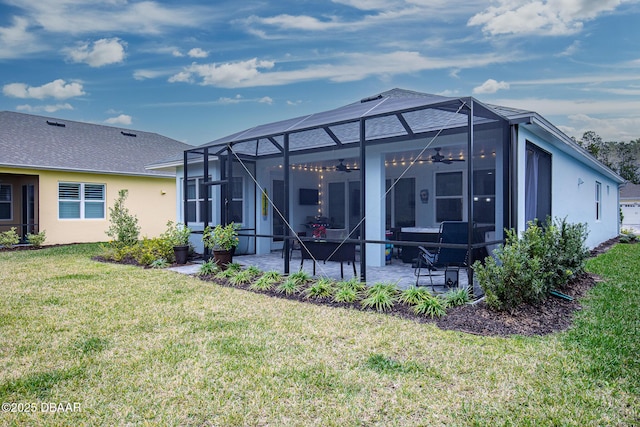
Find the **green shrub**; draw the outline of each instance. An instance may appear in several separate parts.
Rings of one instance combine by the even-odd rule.
[[[336,289],[333,300],[334,302],[343,303],[354,303],[360,297],[357,291],[350,287],[342,287]]]
[[[248,272],[247,274],[251,275],[252,278],[254,278],[262,275],[262,271],[257,267],[253,265],[249,266],[246,270]]]
[[[588,252],[584,245],[587,234],[586,226],[582,224],[569,224],[564,220],[553,223],[548,219],[544,228],[530,222],[527,229],[520,238],[513,230],[507,231],[505,246],[495,252],[497,260],[492,257],[486,258],[484,266],[479,262],[474,263],[473,268],[479,283],[486,295],[486,302],[489,307],[498,310],[511,310],[523,303],[538,303],[547,298],[552,289],[565,286],[572,277],[583,272]]]
[[[552,224],[548,221],[545,232],[549,237],[548,244],[550,248],[550,254],[547,258],[547,267],[551,273],[551,284],[552,288],[561,288],[565,287],[568,281],[584,272],[585,263],[589,255],[589,250],[586,248],[585,243],[588,233],[586,224],[579,223],[575,224],[567,223],[566,218],[561,220],[557,220]]]
[[[215,274],[217,270],[217,266],[214,260],[204,261],[203,264],[199,267],[198,274],[198,275],[202,276],[206,276]]]
[[[128,189],[121,189],[113,207],[109,207],[110,217],[110,225],[106,233],[110,237],[119,245],[130,246],[134,245],[138,241],[140,229],[137,217],[131,214],[128,209],[123,205],[128,195]]]
[[[431,295],[427,288],[421,287],[412,286],[405,290],[400,293],[399,300],[403,303],[409,305],[415,305],[421,302],[425,298],[430,297]]]
[[[171,262],[175,261],[175,256],[172,244],[167,240],[160,238],[145,238],[132,246],[135,248],[133,256],[137,263],[143,265],[151,265],[152,262],[160,258],[167,260],[167,262]]]
[[[628,244],[629,243],[637,243],[639,239],[637,235],[635,234],[633,230],[629,229],[621,229],[619,238],[619,242]]]
[[[313,283],[309,286],[305,292],[308,298],[326,298],[331,297],[334,291],[334,283],[330,279],[322,278]]]
[[[151,266],[157,260],[162,259],[171,264],[175,259],[173,248],[167,240],[160,238],[145,238],[141,241],[137,241],[131,245],[126,245],[115,243],[110,244],[103,248],[103,257],[116,262],[129,263],[133,263],[146,266]]]
[[[43,244],[46,239],[46,232],[43,230],[38,233],[34,234],[28,233],[27,236],[27,240],[29,244],[36,248],[40,248]]]
[[[154,260],[150,265],[151,268],[158,269],[166,268],[172,265],[163,258],[159,258],[159,259]]]
[[[340,303],[353,303],[359,299],[361,294],[366,288],[366,284],[362,283],[355,277],[349,280],[338,282],[335,286],[335,290],[334,297],[333,301]]]
[[[166,230],[160,237],[165,240],[169,241],[172,246],[182,246],[189,245],[189,238],[191,234],[191,229],[182,223],[174,223],[173,221],[169,220],[166,225]]]
[[[228,279],[232,277],[240,271],[242,267],[240,264],[236,263],[231,263],[229,264],[228,264],[226,269],[220,271],[214,276],[218,279]]]
[[[294,275],[291,275],[283,282],[276,288],[276,292],[283,293],[286,295],[291,295],[299,293],[301,289],[302,285],[296,279],[292,277]]]
[[[378,311],[386,311],[391,309],[396,301],[398,292],[396,284],[390,283],[377,283],[366,290],[366,298],[363,299],[361,303],[364,308],[374,308]]]
[[[416,314],[429,316],[432,318],[436,317],[438,318],[446,315],[446,302],[439,297],[429,295],[428,297],[424,298],[414,306],[414,311]]]
[[[308,282],[311,281],[311,276],[307,273],[302,270],[300,270],[292,274],[290,274],[289,279],[290,279],[296,282],[298,286],[302,286]]]
[[[253,273],[249,270],[245,270],[237,271],[233,276],[229,278],[229,283],[235,286],[247,284],[251,283],[254,277]]]
[[[249,287],[249,289],[259,291],[270,291],[274,286],[277,281],[273,279],[265,274],[261,277],[252,283]]]
[[[464,288],[460,288],[458,289],[454,289],[450,290],[443,295],[443,298],[445,302],[446,307],[455,307],[464,305],[468,303],[471,299],[468,290]]]
[[[11,229],[0,233],[0,247],[10,247],[19,243],[20,239],[16,231],[16,227],[12,227]]]

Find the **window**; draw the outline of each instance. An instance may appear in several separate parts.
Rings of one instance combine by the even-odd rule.
[[[188,208],[187,217],[187,222],[196,223],[203,223],[205,216],[205,208],[206,206],[204,202],[205,194],[208,194],[209,202],[208,222],[212,222],[212,209],[211,204],[212,190],[211,186],[204,185],[204,178],[187,179],[187,204]]]
[[[0,184],[0,220],[12,220],[12,189],[11,185],[7,184]]]
[[[463,176],[462,172],[449,172],[445,173],[436,173],[435,185],[436,185],[435,197],[436,217],[436,222],[449,221],[461,221],[463,218]]]
[[[59,183],[58,192],[59,214],[59,219],[105,219],[105,184],[75,183]]]
[[[596,182],[595,191],[595,195],[596,215],[596,220],[600,220],[601,218],[602,213],[601,208],[601,184],[600,182]]]

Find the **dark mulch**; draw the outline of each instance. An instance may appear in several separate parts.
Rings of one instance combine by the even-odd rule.
[[[568,284],[566,288],[562,290],[563,294],[573,297],[573,302],[553,295],[538,305],[523,304],[511,312],[499,312],[489,309],[486,304],[482,301],[472,305],[466,305],[448,310],[447,315],[439,319],[433,319],[415,314],[410,307],[396,303],[391,311],[386,313],[420,322],[432,322],[442,329],[458,331],[473,334],[487,336],[499,336],[522,335],[529,336],[544,335],[567,329],[571,326],[574,313],[582,308],[579,301],[599,280],[596,275],[584,274]],[[286,296],[275,291],[260,292],[275,297],[303,301],[315,304],[361,310],[365,310],[357,304],[340,304],[327,299],[315,299],[297,295]],[[619,241],[615,238],[603,243],[591,251],[591,256],[596,256],[605,252]],[[225,280],[216,279],[212,277],[203,277],[203,280],[209,280],[225,286],[248,289],[248,286],[232,286]]]

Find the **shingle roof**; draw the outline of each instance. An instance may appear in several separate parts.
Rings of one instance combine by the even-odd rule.
[[[627,183],[624,187],[621,187],[620,192],[620,198],[623,199],[640,199],[640,185],[638,184]]]
[[[164,172],[146,170],[144,165],[177,156],[193,146],[153,133],[53,118],[6,111],[0,111],[0,165],[14,167],[44,169],[55,169],[133,175],[160,176],[171,176]]]

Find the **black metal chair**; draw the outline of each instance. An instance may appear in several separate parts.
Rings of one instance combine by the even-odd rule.
[[[418,249],[418,256],[414,273],[416,277],[416,286],[419,286],[419,280],[421,276],[429,276],[432,289],[434,291],[433,272],[443,272],[445,280],[443,286],[449,287],[458,286],[457,279],[455,280],[448,276],[448,272],[455,272],[454,277],[458,277],[460,268],[468,267],[468,248],[439,247],[434,251],[429,251],[421,245]],[[468,239],[468,222],[450,222],[446,221],[441,224],[439,234],[438,243],[445,244],[462,244],[467,245]]]

